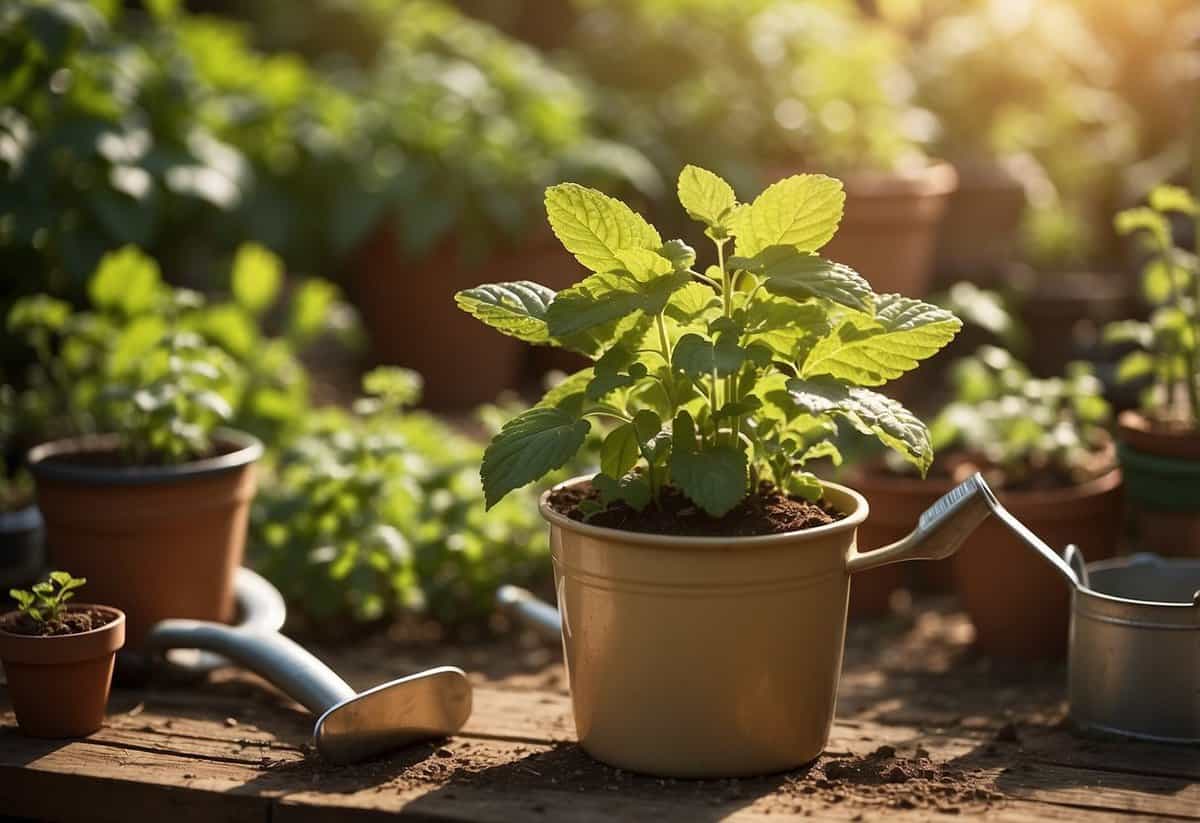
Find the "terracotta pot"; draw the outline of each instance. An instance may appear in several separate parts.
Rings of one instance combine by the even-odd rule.
[[[930,291],[934,273],[934,254],[940,223],[948,201],[958,184],[954,168],[947,163],[935,163],[916,171],[905,173],[852,174],[845,178],[846,199],[845,212],[837,233],[821,254],[853,268],[868,279],[877,293],[897,292],[910,297],[922,297]]]
[[[1011,260],[1019,244],[1021,223],[1027,201],[1025,189],[1017,175],[1003,162],[955,163],[959,185],[949,199],[937,237],[936,265],[939,281],[948,284],[964,278],[980,284],[997,279],[1005,264]]]
[[[895,542],[913,531],[922,513],[954,485],[948,480],[926,480],[889,474],[880,464],[851,473],[850,484],[864,495],[870,506],[870,515],[859,529],[858,541],[863,550],[870,550]],[[908,572],[917,572],[927,580],[936,581],[939,589],[948,590],[952,584],[950,561],[920,563],[916,569],[910,569],[902,564],[884,567],[857,577],[851,589],[850,610],[852,616],[874,616],[888,612],[892,592],[910,582]],[[859,586],[871,579],[870,585]]]
[[[247,434],[225,431],[216,439],[219,455],[179,465],[123,467],[97,461],[97,455],[112,454],[119,442],[114,434],[45,443],[30,452],[30,465],[36,481],[38,502],[45,518],[47,546],[53,565],[88,579],[88,595],[121,608],[128,615],[128,644],[136,650],[152,625],[163,618],[182,618],[229,622],[235,617],[233,575],[242,562],[249,508],[256,489],[255,461],[262,455],[262,444]]]
[[[527,345],[490,328],[460,310],[453,300],[457,291],[490,282],[531,280],[552,285],[554,272],[579,268],[549,233],[540,232],[518,248],[494,250],[486,259],[473,263],[464,260],[458,245],[451,240],[441,244],[422,261],[405,260],[393,230],[385,224],[371,236],[360,255],[351,287],[368,332],[377,361],[416,369],[424,378],[424,404],[435,409],[463,409],[494,399],[500,392],[518,387]]]
[[[857,553],[855,533],[867,515],[866,499],[847,487],[826,483],[825,497],[848,516],[828,525],[780,535],[734,538],[651,535],[594,526],[572,520],[550,508],[548,493],[541,498],[541,513],[550,524],[550,543],[575,724],[580,745],[595,758],[620,768],[661,776],[697,778],[732,777],[783,771],[818,757],[828,739],[840,673],[851,574],[909,557],[921,547],[898,547],[889,552]],[[585,477],[563,485],[587,483]]]
[[[1133,411],[1125,411],[1118,418],[1118,453],[1125,477],[1135,542],[1139,550],[1178,556],[1200,556],[1200,431],[1172,431],[1156,428],[1145,416]]]
[[[0,592],[16,587],[26,588],[41,573],[43,562],[43,521],[37,506],[29,505],[24,508],[7,512],[0,512]]]
[[[958,594],[974,625],[977,647],[988,656],[1018,660],[1059,659],[1066,654],[1071,594],[1060,576],[1046,561],[1022,543],[995,518],[988,519],[951,561]],[[1118,468],[1090,482],[1064,490],[999,493],[999,500],[1011,513],[1050,546],[1060,551],[1071,543],[1077,544],[1088,561],[1105,559],[1116,555],[1122,519],[1122,478]]]
[[[3,662],[9,693],[20,730],[26,735],[45,738],[81,737],[98,730],[103,724],[113,671],[115,654],[124,645],[126,630],[125,614],[111,607],[76,605],[73,610],[96,609],[112,614],[113,620],[98,629],[77,634],[46,637],[25,636],[4,630],[19,614],[13,611],[0,619],[0,658]]]

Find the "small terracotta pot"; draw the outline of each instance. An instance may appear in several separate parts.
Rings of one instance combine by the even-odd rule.
[[[934,163],[916,171],[901,173],[866,173],[849,175],[844,179],[846,194],[845,212],[837,233],[821,254],[851,267],[868,279],[877,293],[897,292],[910,297],[922,297],[930,291],[934,273],[934,255],[940,223],[950,197],[957,187],[957,176],[953,167],[945,163]]]
[[[366,325],[376,360],[405,366],[420,372],[424,378],[423,403],[434,409],[463,409],[494,399],[501,391],[518,388],[527,345],[494,330],[457,308],[453,297],[457,291],[490,282],[531,280],[552,285],[557,271],[579,269],[548,232],[539,232],[517,248],[495,249],[487,258],[474,263],[464,260],[457,243],[451,240],[439,244],[424,260],[405,260],[392,227],[385,224],[375,231],[360,254],[350,288]]]
[[[995,278],[1012,258],[1018,246],[1021,222],[1027,201],[1025,189],[1017,175],[1004,162],[955,162],[958,179],[958,188],[950,197],[937,237],[936,266],[939,281],[949,284],[965,278],[982,284]]]
[[[594,526],[572,520],[551,508],[548,493],[541,498],[541,514],[550,524],[550,544],[576,730],[581,746],[595,758],[619,768],[661,776],[701,778],[747,776],[791,769],[817,758],[828,740],[840,673],[851,575],[912,556],[919,546],[901,546],[889,552],[858,553],[855,532],[868,514],[864,497],[844,486],[825,483],[824,497],[847,516],[835,523],[785,534],[737,538],[650,535]],[[575,478],[564,486],[587,483],[587,478]]]
[[[168,617],[231,622],[235,615],[233,576],[242,561],[250,505],[256,489],[255,461],[262,455],[262,444],[250,435],[225,430],[217,439],[217,456],[178,465],[125,467],[96,461],[96,455],[112,454],[120,441],[114,434],[50,442],[31,450],[29,460],[36,481],[38,502],[45,518],[47,546],[53,565],[88,579],[88,594],[103,602],[112,603],[127,613],[129,645],[136,650],[153,624]]]
[[[1139,550],[1178,556],[1200,556],[1200,432],[1173,431],[1156,428],[1145,416],[1133,411],[1125,411],[1118,418],[1118,453],[1127,484],[1127,495],[1136,544]]]
[[[1066,654],[1070,610],[1070,591],[1058,573],[995,518],[988,519],[951,561],[957,592],[974,625],[977,647],[988,656],[1019,660],[1058,659]],[[1088,561],[1108,559],[1117,553],[1122,520],[1122,480],[1119,468],[1080,486],[1050,491],[998,493],[999,502],[1047,544],[1060,552],[1071,542],[1078,546]]]
[[[119,610],[104,606],[75,605],[72,610],[95,609],[109,613],[114,618],[102,627],[77,634],[45,637],[27,636],[3,630],[19,613],[12,612],[0,618],[0,658],[3,662],[10,696],[20,729],[26,735],[45,738],[82,737],[102,727],[112,678],[115,654],[125,644],[126,618]]]

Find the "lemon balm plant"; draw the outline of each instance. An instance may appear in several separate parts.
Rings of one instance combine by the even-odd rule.
[[[779,771],[814,759],[825,745],[833,715],[851,574],[914,555],[907,546],[859,555],[854,534],[867,515],[867,502],[856,491],[817,479],[804,465],[818,456],[837,460],[836,429],[841,421],[875,437],[924,471],[932,460],[929,432],[911,412],[876,389],[942,348],[961,326],[946,310],[895,294],[876,295],[861,274],[817,254],[836,232],[845,198],[839,180],[806,174],[778,181],[749,203],[739,204],[732,188],[713,173],[689,165],[679,177],[679,200],[689,215],[704,224],[716,261],[701,267],[693,248],[668,239],[621,202],[576,184],[555,185],[545,193],[549,222],[558,239],[590,273],[560,293],[528,281],[486,285],[458,293],[459,306],[500,331],[532,343],[565,347],[589,356],[594,364],[572,375],[500,430],[484,453],[481,475],[488,506],[575,456],[595,424],[605,425],[598,474],[565,482],[543,496],[577,730],[585,750],[621,768],[667,776],[720,777]],[[728,663],[713,671],[714,652]]]
[[[925,472],[933,458],[926,426],[898,402],[875,390],[941,349],[961,327],[960,320],[941,308],[896,294],[876,295],[863,275],[816,253],[835,235],[845,198],[839,180],[820,175],[798,175],[776,182],[750,203],[739,204],[732,188],[714,173],[689,165],[678,178],[679,201],[714,244],[715,263],[699,267],[696,252],[678,240],[664,241],[654,227],[618,200],[569,182],[546,192],[546,211],[557,238],[590,273],[578,284],[559,293],[529,281],[485,285],[458,293],[459,306],[499,331],[534,344],[561,346],[589,356],[595,364],[573,375],[497,433],[483,459],[482,474],[488,505],[564,464],[581,447],[594,421],[616,424],[603,440],[600,473],[592,480],[601,504],[622,501],[637,510],[657,503],[670,484],[711,517],[724,516],[767,481],[788,494],[814,500],[821,498],[822,483],[802,466],[813,457],[839,457],[835,440],[839,419],[880,440]]]

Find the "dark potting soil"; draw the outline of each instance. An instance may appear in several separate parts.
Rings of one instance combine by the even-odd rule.
[[[74,609],[66,612],[56,621],[39,622],[26,615],[22,614],[6,623],[3,628],[12,633],[27,636],[39,636],[43,637],[73,635],[97,629],[109,623],[114,619],[111,614],[99,609]]]
[[[824,500],[815,503],[788,496],[764,481],[756,494],[749,496],[724,516],[715,518],[707,514],[684,496],[680,490],[670,485],[663,488],[658,507],[652,504],[640,512],[621,500],[611,503],[603,510],[588,517],[580,508],[581,502],[598,499],[599,493],[588,483],[554,491],[549,499],[552,509],[572,519],[593,525],[641,533],[701,537],[738,537],[780,534],[829,524],[844,518],[844,514]]]

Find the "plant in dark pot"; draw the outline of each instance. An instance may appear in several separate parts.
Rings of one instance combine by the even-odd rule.
[[[928,478],[918,478],[895,461],[876,461],[855,467],[851,480],[871,502],[872,514],[860,529],[861,542],[866,548],[888,543],[905,533],[910,521],[964,476],[981,471],[1005,507],[1049,544],[1061,548],[1075,542],[1089,559],[1109,558],[1117,552],[1121,520],[1121,475],[1106,426],[1111,413],[1099,382],[1084,363],[1072,364],[1064,378],[1036,379],[1004,349],[985,345],[972,357],[958,361],[950,372],[954,396],[929,426],[938,456]],[[984,523],[951,561],[956,590],[975,627],[977,647],[990,656],[1017,659],[1059,658],[1066,650],[1070,593],[1060,577],[996,520]]]
[[[850,574],[897,558],[902,552],[860,555],[854,550],[856,528],[866,516],[866,502],[855,490],[822,481],[802,467],[810,460],[839,455],[835,440],[839,420],[878,439],[924,472],[933,458],[928,431],[905,407],[874,389],[915,366],[949,342],[962,324],[948,311],[895,294],[876,295],[862,275],[816,254],[836,232],[844,198],[840,181],[821,175],[797,175],[771,185],[751,203],[739,204],[730,185],[712,173],[689,165],[679,177],[678,199],[715,245],[715,264],[698,267],[696,252],[679,240],[664,241],[654,227],[620,201],[572,182],[551,187],[544,196],[550,224],[561,242],[589,272],[582,282],[558,292],[529,281],[484,285],[458,294],[459,306],[495,329],[530,343],[565,347],[587,355],[595,364],[570,376],[500,430],[483,455],[481,474],[488,506],[564,464],[582,447],[595,422],[614,423],[601,444],[599,473],[566,481],[543,496],[577,730],[584,749],[605,762],[638,771],[675,776],[724,776],[779,771],[815,759],[826,742],[839,674]]]
[[[110,606],[71,604],[78,590],[88,582],[63,571],[55,571],[28,590],[13,589],[9,593],[20,608],[0,617],[0,659],[3,663],[9,693],[20,730],[29,736],[52,738],[79,737],[95,732],[103,723],[113,673],[115,653],[124,645],[126,624],[124,613]]]
[[[230,354],[202,336],[196,308],[200,295],[163,288],[156,265],[133,247],[106,255],[88,287],[94,308],[78,312],[42,294],[16,302],[8,318],[8,330],[25,338],[38,357],[28,382],[44,399],[42,406],[63,417],[75,435],[37,445],[28,456],[52,562],[87,576],[95,597],[128,613],[130,646],[136,648],[153,622],[171,616],[230,622],[234,616],[233,575],[242,558],[249,506],[255,490],[255,465],[263,447],[252,435],[219,427],[234,416],[244,396],[255,396],[252,377]]]
[[[1119,380],[1148,380],[1140,410],[1123,412],[1118,419],[1118,451],[1126,479],[1139,549],[1166,554],[1200,556],[1200,261],[1200,209],[1194,196],[1180,187],[1161,186],[1151,192],[1149,206],[1130,209],[1116,215],[1116,228],[1122,234],[1136,234],[1146,240],[1151,253],[1143,271],[1143,294],[1155,305],[1148,322],[1124,321],[1109,325],[1105,337],[1111,342],[1128,342],[1138,346],[1118,364]],[[1193,223],[1198,251],[1185,250],[1176,243],[1170,219],[1181,218]]]

